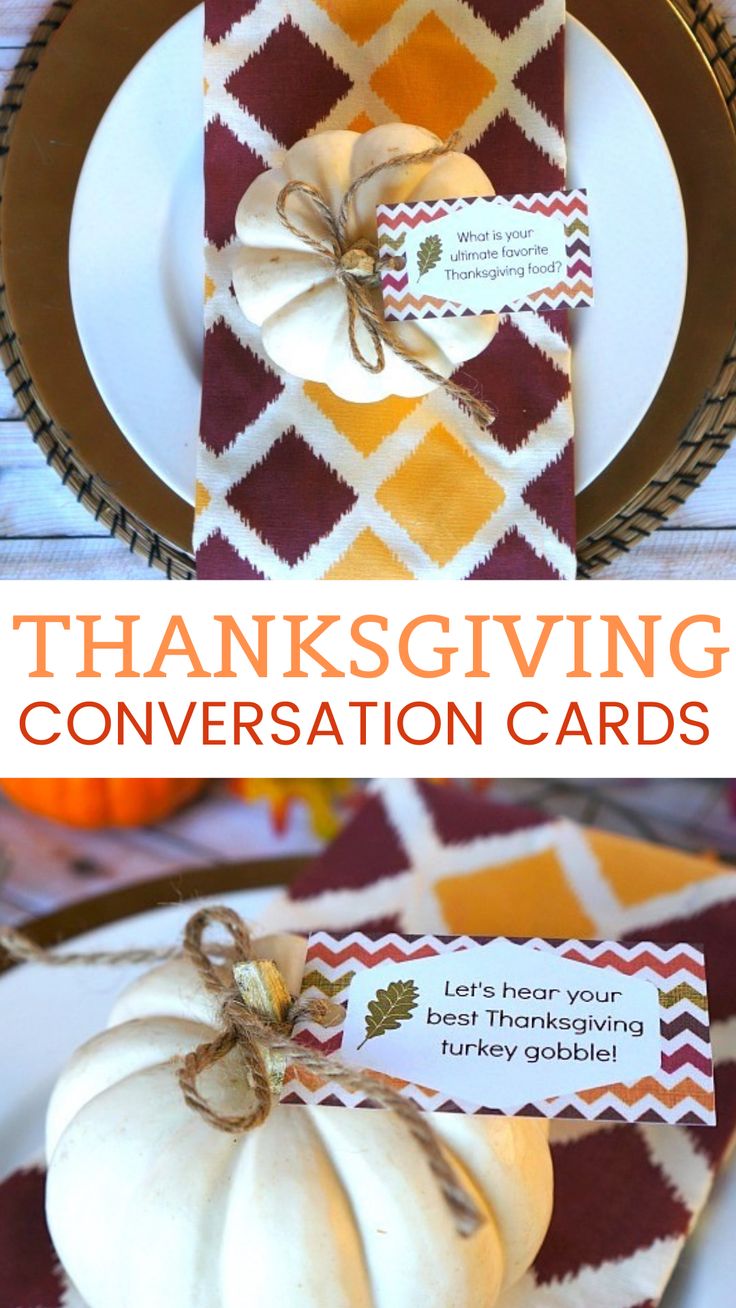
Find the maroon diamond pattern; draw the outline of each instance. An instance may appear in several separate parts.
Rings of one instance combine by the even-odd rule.
[[[551,42],[540,50],[532,59],[519,70],[514,79],[515,85],[552,125],[561,128],[564,124],[564,53],[565,43],[564,28],[561,28]]]
[[[500,37],[505,38],[518,28],[521,22],[540,5],[540,0],[467,0],[468,7],[490,27]]]
[[[205,34],[208,40],[214,44],[218,42],[225,36],[232,26],[255,8],[257,0],[217,0],[217,3],[206,3],[205,8]]]
[[[361,932],[369,936],[378,937],[389,934],[401,932],[403,924],[400,914],[396,914],[352,924],[347,930]]]
[[[316,126],[352,87],[352,80],[323,50],[312,44],[304,34],[290,19],[286,19],[257,52],[230,76],[225,86],[247,112],[251,114],[286,147],[291,146]]]
[[[204,364],[203,390],[206,397],[201,420],[201,440],[215,454],[220,454],[231,445],[238,434],[257,419],[265,409],[283,390],[283,382],[248,347],[243,346],[226,324],[220,320],[207,334]]]
[[[468,580],[513,580],[521,578],[528,580],[540,580],[559,579],[559,575],[546,559],[541,558],[516,528],[512,528],[489,555],[470,573]]]
[[[441,786],[425,781],[418,781],[417,786],[431,814],[436,833],[444,844],[463,844],[470,840],[497,834],[507,834],[513,831],[542,824],[547,820],[542,812],[513,805],[490,803],[485,799],[452,786]]]
[[[719,904],[698,914],[669,921],[646,932],[645,939],[660,944],[682,941],[698,944],[704,941],[709,943],[707,961],[710,1017],[712,1022],[726,1021],[736,1016],[736,970],[733,965],[733,943],[736,939],[736,898],[724,904]],[[641,933],[634,932],[623,939],[634,940],[642,938]]]
[[[248,560],[243,558],[220,530],[215,530],[200,547],[197,554],[197,575],[199,579],[224,579],[231,578],[241,580],[265,580],[264,576]]]
[[[570,319],[570,313],[565,309],[559,309],[557,310],[544,310],[539,314],[558,335],[569,344],[571,342]]]
[[[408,865],[408,856],[386,816],[381,800],[375,796],[365,802],[349,825],[290,887],[289,894],[292,899],[305,899],[320,893],[323,889],[358,888],[405,871]],[[360,858],[355,857],[355,850],[360,850]]]
[[[695,1149],[706,1156],[711,1166],[715,1168],[729,1150],[736,1121],[736,1063],[730,1062],[714,1066],[715,1091],[717,1110],[717,1124],[712,1128],[688,1128],[690,1139]]]
[[[564,170],[553,163],[545,153],[528,137],[505,110],[488,128],[469,151],[486,173],[498,194],[509,194],[558,189],[565,186]]]
[[[572,549],[575,545],[575,511],[574,498],[570,492],[574,482],[574,450],[572,439],[560,455],[535,479],[524,490],[523,499],[538,515],[541,519],[551,525],[557,533]]]
[[[554,1147],[555,1202],[550,1230],[534,1267],[538,1282],[547,1283],[575,1274],[581,1268],[631,1256],[638,1250],[647,1248],[656,1240],[686,1235],[690,1222],[690,1212],[678,1198],[666,1177],[651,1161],[639,1128],[614,1126]],[[605,1203],[600,1202],[602,1187],[605,1191]],[[636,1177],[635,1192],[632,1196],[632,1179]]]
[[[341,517],[351,508],[357,498],[354,490],[312,451],[301,435],[292,427],[278,439],[259,463],[227,493],[227,501],[278,555],[292,566],[308,553],[309,549],[332,530]]]
[[[45,1172],[35,1167],[13,1173],[0,1184],[0,1303],[6,1308],[53,1308],[61,1308],[65,1293],[64,1282],[47,1229],[44,1214]]]
[[[208,124],[205,134],[205,163],[208,181],[205,193],[205,230],[207,238],[218,246],[223,246],[234,237],[236,212],[240,199],[251,183],[265,168],[264,160],[246,145],[242,144],[218,118]]]
[[[471,379],[470,388],[496,404],[497,412],[493,427],[493,437],[510,452],[517,449],[539,425],[549,417],[556,405],[569,392],[569,378],[536,347],[527,340],[510,319],[502,322],[490,348],[465,365],[459,377],[466,384],[466,377]]]

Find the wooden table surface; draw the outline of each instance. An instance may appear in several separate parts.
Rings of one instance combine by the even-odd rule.
[[[65,489],[34,446],[4,379],[0,374],[0,578],[135,578],[152,581],[164,579],[121,543],[109,537]],[[736,578],[736,451],[735,447],[662,529],[600,575],[606,578]],[[6,83],[31,29],[47,7],[43,0],[0,0],[0,86]],[[723,0],[721,7],[736,35],[736,0]]]

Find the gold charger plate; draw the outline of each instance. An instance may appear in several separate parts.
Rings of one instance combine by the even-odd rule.
[[[92,136],[115,91],[148,47],[191,7],[190,0],[126,0],[125,15],[107,0],[77,0],[69,14],[66,0],[59,0],[20,61],[0,126],[9,147],[5,161],[0,232],[4,287],[0,292],[4,329],[0,342],[14,389],[37,439],[51,463],[86,506],[135,549],[176,577],[191,575],[192,508],[164,484],[132,448],[105,408],[87,368],[75,328],[68,281],[68,233],[78,176]],[[733,339],[736,316],[736,279],[727,276],[736,248],[736,142],[734,88],[733,49],[708,4],[696,11],[684,0],[569,0],[569,10],[603,42],[636,82],[651,107],[670,149],[683,193],[689,242],[689,276],[682,324],[670,365],[654,402],[625,447],[578,499],[578,536],[582,570],[590,572],[660,524],[712,468],[732,436]],[[36,70],[36,56],[54,32]]]

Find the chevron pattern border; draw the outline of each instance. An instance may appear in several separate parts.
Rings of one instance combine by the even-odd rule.
[[[559,957],[646,980],[658,988],[661,1008],[662,1067],[659,1077],[647,1077],[632,1085],[614,1084],[536,1103],[514,1105],[505,1115],[709,1126],[715,1124],[714,1076],[708,1025],[708,1003],[703,953],[691,944],[658,945],[645,942],[629,945],[609,941],[597,942],[507,938],[527,949],[549,951]],[[347,1008],[347,990],[357,971],[380,964],[417,960],[488,943],[492,937],[403,936],[394,932],[375,938],[358,930],[342,936],[317,931],[309,939],[302,992],[303,999],[329,998]],[[324,1104],[370,1108],[368,1101],[336,1084],[290,1068],[285,1079],[282,1102],[290,1104]],[[491,1112],[461,1103],[428,1088],[393,1079],[391,1083],[427,1111]],[[338,1052],[342,1042],[341,1028],[324,1028],[313,1022],[301,1022],[294,1033],[301,1042],[330,1055]]]
[[[537,291],[522,299],[492,310],[504,314],[530,310],[536,312],[591,306],[594,298],[587,193],[581,190],[558,190],[548,193],[538,192],[494,197],[494,205],[565,220],[567,267],[564,274],[554,286]],[[380,205],[377,211],[380,255],[385,258],[402,254],[407,232],[437,221],[477,203],[487,203],[486,198],[474,196]],[[386,320],[399,321],[467,316],[474,312],[462,304],[412,292],[407,273],[388,269],[380,274]]]

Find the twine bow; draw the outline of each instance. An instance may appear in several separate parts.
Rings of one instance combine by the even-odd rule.
[[[438,1185],[460,1236],[471,1236],[485,1220],[476,1203],[453,1168],[424,1112],[370,1070],[351,1066],[296,1041],[292,1033],[296,1020],[306,1017],[329,1026],[338,1007],[328,1000],[292,1001],[274,964],[258,964],[270,968],[277,994],[285,997],[273,1009],[247,1000],[232,978],[254,961],[251,930],[234,910],[223,906],[201,908],[190,917],[184,929],[182,947],[163,950],[138,949],[81,953],[57,953],[43,948],[12,927],[0,927],[0,948],[10,960],[57,966],[146,964],[184,955],[194,965],[205,988],[220,1004],[220,1028],[212,1040],[205,1042],[179,1060],[178,1080],[186,1104],[213,1127],[229,1134],[242,1134],[263,1124],[273,1109],[281,1073],[288,1061],[324,1079],[336,1081],[349,1091],[360,1094],[377,1106],[394,1112],[419,1146]],[[240,1056],[253,1096],[252,1106],[238,1116],[221,1113],[198,1087],[202,1074],[234,1051]],[[224,946],[205,942],[206,931],[216,923],[226,930],[232,942]]]
[[[381,272],[387,269],[401,270],[405,262],[403,256],[380,256],[376,246],[364,238],[348,246],[347,231],[350,209],[359,190],[378,174],[402,166],[430,162],[453,151],[458,146],[459,134],[455,133],[447,141],[422,151],[403,153],[373,166],[353,180],[343,197],[336,217],[321,191],[315,185],[299,180],[287,183],[278,194],[276,208],[281,223],[298,240],[330,263],[336,278],[345,291],[348,311],[348,333],[352,356],[370,374],[380,374],[386,366],[386,347],[407,363],[426,380],[441,388],[465,407],[481,430],[486,431],[495,419],[495,410],[466,388],[437,372],[408,350],[395,333],[390,331],[371,294],[371,290],[379,285]],[[287,204],[292,196],[301,196],[311,204],[321,219],[327,234],[325,239],[318,238],[296,224],[287,214]],[[366,356],[358,340],[359,321],[367,332],[374,355],[373,359]]]

